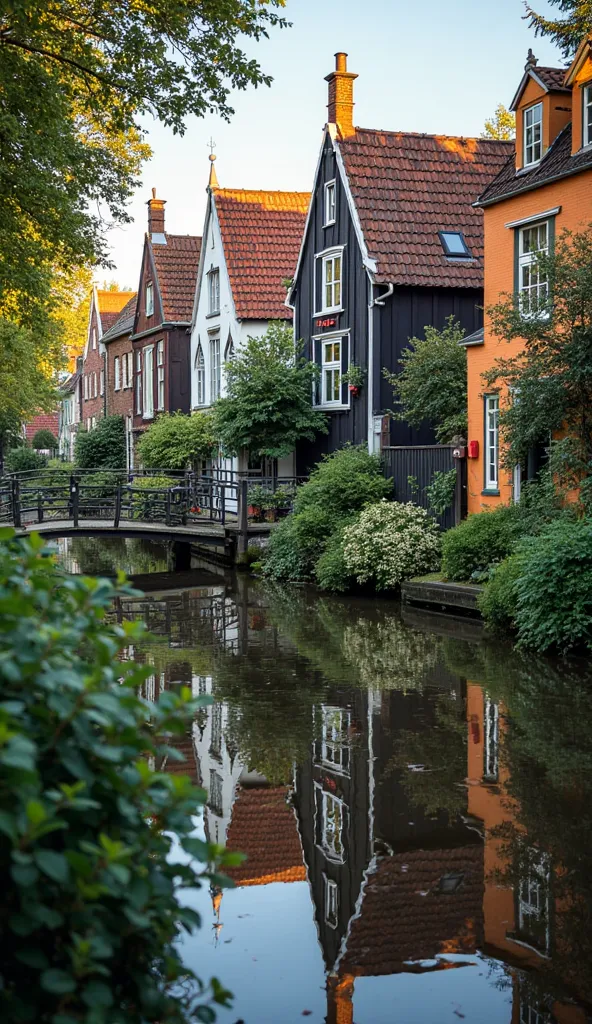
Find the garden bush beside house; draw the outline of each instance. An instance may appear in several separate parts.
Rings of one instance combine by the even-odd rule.
[[[511,506],[499,506],[496,510],[471,515],[457,526],[444,534],[442,544],[442,571],[445,577],[452,581],[468,581],[483,577],[493,563],[499,562],[512,552],[516,541],[515,514]]]
[[[354,524],[345,528],[343,532],[343,557],[345,569],[360,585],[371,585],[378,591],[395,590],[403,580],[438,569],[440,559],[440,536],[438,526],[425,509],[410,503],[389,502],[383,500],[376,504],[369,505],[362,511]]]
[[[123,417],[119,416],[108,416],[99,420],[95,428],[89,431],[81,429],[77,434],[75,444],[75,463],[77,469],[122,470],[126,469],[126,450],[125,427]]]

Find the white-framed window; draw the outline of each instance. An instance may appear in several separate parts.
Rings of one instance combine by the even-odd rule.
[[[316,807],[316,842],[328,859],[338,862],[343,862],[345,858],[343,835],[345,820],[345,808],[344,801],[338,796],[325,790],[319,785],[315,783]]]
[[[84,400],[88,400],[89,396],[88,375],[84,375]]]
[[[342,346],[345,340],[340,338],[321,342],[322,347],[321,366],[321,405],[341,405],[341,366]]]
[[[116,391],[120,390],[121,385],[120,376],[120,357],[115,355],[114,362],[114,390]]]
[[[97,375],[95,371],[93,374],[93,384],[94,398],[98,398],[98,384]]]
[[[165,367],[164,344],[164,339],[157,342],[157,406],[158,410],[164,410],[165,404]]]
[[[531,1006],[529,1003],[521,1002],[520,1007],[520,1024],[550,1024],[551,1018],[547,1013]]]
[[[133,352],[127,352],[127,387],[133,387]]]
[[[494,394],[484,396],[485,410],[485,490],[497,490],[499,482],[499,396]]]
[[[592,83],[583,87],[583,129],[582,140],[583,146],[587,146],[592,145]]]
[[[104,369],[100,369],[100,395],[103,396],[104,394]]]
[[[142,414],[144,419],[148,419],[153,418],[154,414],[154,348],[151,344],[143,350],[143,375],[142,385],[143,405]]]
[[[323,874],[324,884],[324,899],[325,921],[331,928],[336,928],[338,924],[339,904],[339,891],[337,883]]]
[[[141,414],[142,410],[142,354],[141,350],[136,350],[136,379],[135,383],[136,411],[137,414]]]
[[[221,383],[220,335],[210,338],[210,402],[212,403],[220,397]]]
[[[499,764],[499,705],[493,701],[485,693],[484,698],[484,767],[483,774],[486,781],[494,782],[498,780]]]
[[[524,110],[523,115],[524,151],[524,166],[528,166],[539,162],[542,156],[542,129],[543,107],[542,103],[538,103]]]
[[[208,274],[208,313],[211,314],[219,313],[220,309],[220,274],[218,268],[212,268]]]
[[[93,429],[93,431],[96,427],[96,423],[97,423],[96,417],[93,416],[91,419],[91,429]]]
[[[213,813],[220,817],[223,815],[223,784],[222,777],[215,770],[210,769],[210,780],[208,804]]]
[[[324,187],[324,226],[328,226],[335,223],[336,215],[336,182],[334,180],[326,183]]]
[[[201,342],[198,343],[195,359],[196,400],[196,405],[203,406],[206,402],[206,384],[205,361]]]
[[[96,327],[93,326],[92,331],[92,349],[96,349],[96,345],[97,337]]]
[[[235,351],[234,342],[232,336],[229,334],[226,345],[224,355],[224,362],[230,362],[234,359],[235,355]]]
[[[325,313],[336,311],[341,309],[342,294],[342,266],[343,256],[342,251],[326,254],[322,259],[322,306],[321,311]]]
[[[147,281],[145,288],[145,311],[147,317],[153,315],[154,311],[154,291],[153,282]]]
[[[546,303],[548,295],[548,280],[545,272],[538,262],[539,255],[549,252],[549,221],[544,221],[519,229],[518,244],[518,290],[520,310],[524,316],[536,315]]]
[[[223,733],[223,707],[221,703],[217,702],[212,706],[211,713],[211,731],[210,752],[217,758],[221,757]]]
[[[529,852],[529,865],[518,886],[518,938],[531,944],[544,953],[548,953],[550,946],[550,860],[548,855],[532,848]]]
[[[347,774],[349,769],[350,755],[349,730],[351,725],[351,712],[344,708],[321,705],[320,710],[320,736],[316,744],[316,759],[321,765],[341,774]]]

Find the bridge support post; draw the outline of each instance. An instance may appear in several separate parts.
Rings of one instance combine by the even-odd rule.
[[[70,482],[70,514],[75,528],[78,528],[79,518],[79,482],[77,478],[71,475]]]
[[[21,517],[20,494],[20,484],[18,478],[11,478],[11,498],[13,523],[15,527],[20,528],[22,525]]]
[[[117,486],[115,498],[114,519],[114,527],[117,528],[119,527],[120,523],[122,504],[122,485],[120,481]]]
[[[246,475],[240,473],[238,484],[238,554],[246,552],[248,545],[248,506],[247,502],[248,482]]]

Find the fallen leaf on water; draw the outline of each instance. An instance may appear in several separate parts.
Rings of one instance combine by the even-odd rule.
[[[302,1011],[302,1015],[304,1016],[308,1016],[312,1014],[312,1011],[306,1009]]]

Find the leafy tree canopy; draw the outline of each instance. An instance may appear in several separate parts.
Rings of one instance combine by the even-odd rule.
[[[326,416],[312,407],[313,384],[317,373],[317,367],[302,357],[300,348],[294,345],[292,327],[274,321],[262,337],[248,339],[246,344],[226,366],[227,396],[216,402],[215,415],[216,429],[224,449],[230,454],[238,454],[244,448],[255,456],[285,457],[293,451],[298,441],[305,439],[312,440],[318,432],[327,432]]]
[[[548,0],[549,4],[557,9],[564,17],[554,18],[536,12],[530,4],[526,3],[526,17],[530,26],[534,28],[536,36],[549,36],[560,48],[564,58],[568,59],[572,58],[583,38],[587,37],[592,29],[592,0]]]
[[[515,138],[515,127],[516,123],[515,114],[508,110],[501,102],[496,108],[494,115],[485,121],[482,138],[502,140],[510,140]]]
[[[428,421],[435,427],[437,440],[441,443],[449,442],[456,434],[467,434],[467,387],[466,350],[459,343],[466,333],[451,315],[442,331],[426,325],[424,339],[412,338],[400,361],[401,371],[393,373],[386,369],[382,372],[392,386],[398,408],[394,414],[397,419],[406,421],[416,428]]]
[[[141,436],[137,448],[142,464],[149,469],[183,470],[199,460],[211,457],[216,446],[213,430],[213,423],[211,414],[200,412],[188,416],[181,413],[161,414]]]
[[[57,439],[49,429],[40,429],[35,434],[32,440],[32,448],[37,450],[44,449],[55,450],[58,446]]]
[[[82,430],[78,432],[75,444],[75,466],[80,469],[97,469],[112,470],[125,469],[126,463],[126,452],[125,429],[123,417],[119,416],[109,416],[99,420],[96,427],[89,431]]]

